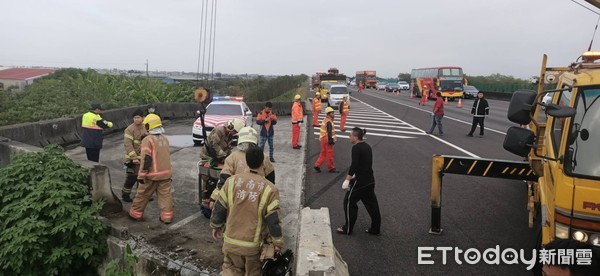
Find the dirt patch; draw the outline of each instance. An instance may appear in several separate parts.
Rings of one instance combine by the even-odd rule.
[[[223,258],[221,250],[222,242],[217,242],[210,238],[205,237],[191,236],[184,230],[182,231],[175,231],[164,233],[149,240],[148,243],[160,249],[162,253],[166,254],[170,258],[174,260],[180,260],[185,262],[189,262],[202,269],[220,269],[223,261]]]

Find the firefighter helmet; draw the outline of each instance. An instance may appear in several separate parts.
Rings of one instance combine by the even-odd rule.
[[[334,112],[334,109],[333,108],[329,106],[329,107],[326,108],[326,112],[327,114],[331,112]]]
[[[246,142],[252,143],[256,145],[258,144],[258,132],[254,129],[251,127],[243,127],[238,134],[238,144],[240,144]]]
[[[143,123],[148,131],[152,130],[159,127],[162,127],[162,123],[160,118],[158,115],[154,114],[148,114],[144,119]]]
[[[243,128],[245,124],[243,120],[238,118],[236,118],[227,122],[227,129],[232,130],[238,132]]]
[[[292,275],[292,268],[294,260],[294,255],[292,251],[288,249],[284,253],[276,255],[276,260],[269,259],[264,262],[262,269],[262,276],[283,276]]]

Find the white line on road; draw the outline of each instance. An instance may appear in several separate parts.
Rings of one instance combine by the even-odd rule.
[[[377,136],[384,137],[397,138],[404,139],[415,138],[417,137],[405,136],[394,135],[386,134],[382,134],[369,132],[368,131],[367,136]],[[347,138],[349,138],[349,136],[344,135],[340,135],[336,134],[336,137]],[[314,132],[314,135],[320,135],[320,133],[318,132]],[[415,135],[420,135],[417,133],[415,133]]]
[[[390,132],[407,134],[422,135],[428,135],[424,132],[414,132],[417,131],[421,131],[417,129],[410,129],[415,131],[406,131],[391,129],[369,129],[368,132],[369,134],[373,133],[377,133],[373,131],[376,131],[386,133],[390,133]],[[357,127],[362,127],[364,126],[354,125],[346,125],[346,130],[351,131],[352,128]],[[313,127],[314,130],[318,130],[321,128],[319,127]],[[337,131],[341,132],[338,127],[336,127],[336,131]]]
[[[429,113],[433,113],[430,110],[426,110],[421,108],[402,103],[395,100],[387,99],[387,98],[376,95],[365,93],[365,95],[368,95],[373,97],[391,102],[411,108]],[[444,119],[445,118],[466,124],[470,126],[473,123],[459,119],[444,115]],[[506,133],[498,130],[487,127],[484,129],[494,132],[504,135],[506,135]],[[360,100],[354,99],[358,101]]]
[[[432,135],[428,135],[431,137],[439,141],[456,149],[474,158],[480,158],[480,157],[462,148],[457,146],[438,137]],[[384,112],[379,109],[357,99],[353,99],[356,100],[381,112]],[[408,125],[416,129],[417,129],[421,130],[419,128],[415,127],[408,123],[405,123]],[[397,120],[400,121],[405,122],[399,119]],[[370,135],[370,133],[367,133],[367,135]]]
[[[377,123],[393,125],[406,125],[408,124],[401,122],[403,123],[396,121],[398,120],[390,120],[386,121],[380,120],[374,118],[370,120],[359,119],[354,117],[347,117],[346,122],[351,122],[364,123],[362,122],[369,123],[375,122]],[[336,122],[341,120],[341,118],[338,119],[337,117],[333,120]]]
[[[179,228],[194,220],[200,218],[198,217],[202,216],[202,213],[198,211],[192,215],[172,225],[167,228],[170,230],[174,230]]]

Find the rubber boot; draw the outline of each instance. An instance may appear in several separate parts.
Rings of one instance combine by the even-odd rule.
[[[133,187],[137,181],[137,175],[128,173],[122,190],[122,197],[123,201],[128,202],[132,202],[130,195]]]

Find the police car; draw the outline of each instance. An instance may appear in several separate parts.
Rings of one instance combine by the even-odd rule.
[[[214,97],[213,102],[208,105],[206,109],[205,119],[206,135],[208,135],[212,129],[218,126],[226,124],[229,121],[238,118],[244,120],[246,126],[253,126],[253,121],[252,112],[247,105],[243,101],[243,97],[231,97],[228,96],[224,97]],[[199,117],[194,123],[192,131],[193,140],[195,145],[203,145],[204,141],[202,134],[202,129],[201,120]]]

